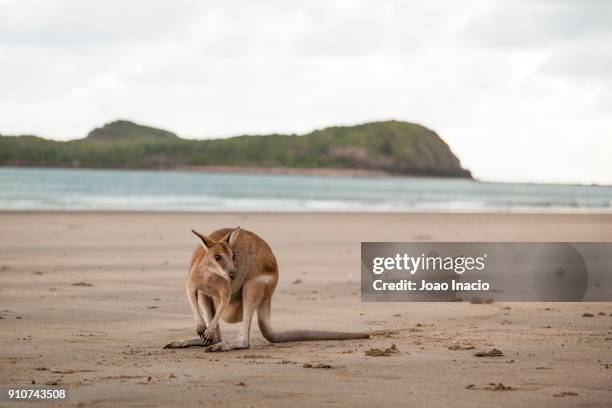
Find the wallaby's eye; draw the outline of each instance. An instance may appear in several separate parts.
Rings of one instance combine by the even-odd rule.
[[[219,260],[220,262],[222,258],[221,255],[215,255],[215,259],[218,263]]]
[[[232,254],[232,260],[235,260],[236,259],[235,254]]]

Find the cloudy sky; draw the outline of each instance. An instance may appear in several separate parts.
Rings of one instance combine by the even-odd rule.
[[[90,129],[120,117],[164,128],[190,138],[221,137],[244,133],[305,132],[330,125],[351,124],[392,118],[420,123],[438,132],[473,173],[484,180],[551,182],[612,183],[612,1],[564,0],[520,1],[400,1],[321,0],[207,1],[58,1],[0,0],[0,134],[30,134],[61,140],[83,137]]]

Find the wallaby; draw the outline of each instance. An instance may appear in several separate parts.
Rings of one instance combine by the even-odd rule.
[[[238,227],[234,229],[226,228],[215,231],[207,236],[191,230],[200,239],[200,245],[193,254],[186,286],[187,294],[194,316],[199,337],[170,343],[164,348],[180,348],[194,346],[208,346],[206,351],[223,351],[249,348],[251,322],[254,312],[257,311],[259,328],[263,336],[272,343],[279,343],[293,341],[342,340],[370,338],[368,334],[327,331],[299,330],[277,332],[272,329],[270,321],[271,300],[278,280],[278,266],[274,255],[268,244],[256,234]],[[220,318],[229,323],[243,322],[237,338],[231,342],[223,342],[219,326]]]

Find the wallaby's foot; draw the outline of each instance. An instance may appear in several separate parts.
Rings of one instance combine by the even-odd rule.
[[[207,341],[202,339],[198,337],[199,338],[195,338],[184,340],[174,341],[167,344],[162,349],[172,349],[192,347],[204,347],[221,343],[221,339],[213,339],[213,343],[207,344]]]
[[[198,325],[196,331],[199,337],[203,340],[205,340],[205,333],[207,329],[206,325],[203,323],[202,323]]]
[[[228,343],[220,342],[207,347],[205,350],[207,352],[223,352],[233,350],[247,349],[251,346],[248,342],[240,341],[233,341]]]
[[[212,327],[208,327],[204,332],[202,338],[204,341],[204,345],[209,346],[219,342],[217,339],[216,330],[211,328]]]
[[[222,342],[208,346],[205,350],[205,352],[217,352],[228,351],[232,349],[226,344]]]
[[[162,347],[164,349],[172,349],[188,347],[187,346],[183,344],[185,343],[183,341],[174,341],[167,344]]]

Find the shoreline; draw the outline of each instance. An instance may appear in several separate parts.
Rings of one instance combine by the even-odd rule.
[[[322,167],[315,168],[295,167],[275,167],[253,166],[182,166],[139,168],[129,167],[92,167],[39,165],[9,163],[0,165],[0,168],[28,169],[103,170],[114,171],[112,170],[125,171],[145,171],[176,172],[211,174],[241,174],[250,175],[254,174],[271,175],[321,176],[325,177],[370,178],[406,178],[429,179],[450,179],[479,181],[473,177],[461,176],[411,173],[403,174],[380,170]]]
[[[279,167],[235,166],[180,166],[168,168],[132,168],[110,167],[93,167],[29,165],[7,164],[0,164],[0,169],[21,169],[58,170],[113,171],[158,172],[175,172],[208,174],[281,175],[335,177],[358,178],[381,178],[398,179],[396,178],[423,180],[455,180],[486,184],[519,185],[554,186],[612,188],[612,184],[567,182],[500,181],[482,179],[475,177],[425,175],[413,174],[400,174],[377,170],[325,168],[301,168]]]

